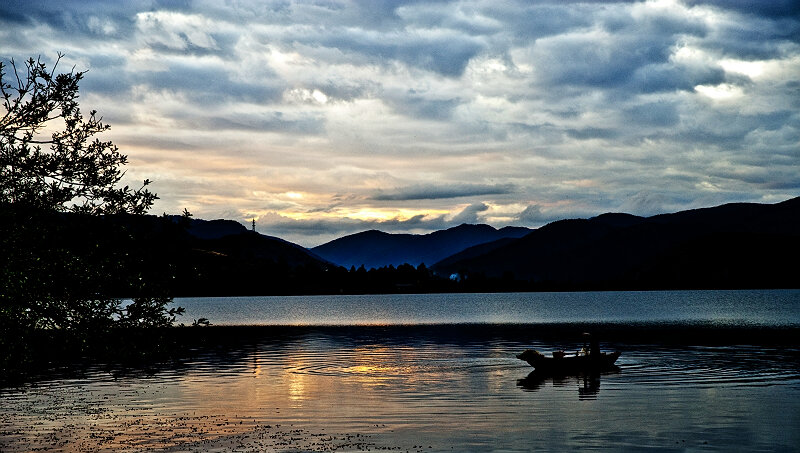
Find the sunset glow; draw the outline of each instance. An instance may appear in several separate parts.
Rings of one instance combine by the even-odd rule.
[[[331,1],[321,2],[257,2],[169,4],[61,2],[56,13],[50,1],[0,6],[1,60],[21,62],[32,55],[52,64],[58,51],[65,54],[59,69],[88,71],[81,85],[81,107],[97,110],[113,128],[101,138],[114,141],[130,158],[125,180],[132,186],[147,177],[160,197],[152,212],[180,213],[186,207],[199,219],[227,218],[246,224],[258,217],[257,231],[309,246],[357,231],[428,232],[464,223],[537,227],[561,218],[594,216],[611,210],[647,215],[732,202],[774,202],[797,196],[800,161],[796,77],[800,70],[797,9],[784,2],[738,2],[661,0],[587,3],[458,1],[440,3]]]

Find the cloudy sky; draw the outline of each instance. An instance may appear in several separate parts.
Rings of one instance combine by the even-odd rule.
[[[160,198],[152,212],[180,213],[186,207],[198,218],[256,219],[258,231],[310,246],[371,227],[392,232],[425,232],[466,222],[537,227],[555,219],[593,216],[610,210],[646,215],[731,202],[776,202],[800,195],[800,4],[796,0],[520,1],[235,0],[114,2],[5,0],[0,3],[0,59],[20,61],[39,54],[47,63],[63,52],[62,69],[88,70],[80,89],[83,110],[96,109],[113,128],[102,137],[114,141],[129,158],[127,177],[133,182],[149,178]]]

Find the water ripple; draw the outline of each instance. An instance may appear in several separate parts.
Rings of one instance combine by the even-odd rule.
[[[161,438],[175,450],[203,449],[213,439],[255,439],[254,432],[263,434],[259,441],[275,438],[291,441],[300,429],[309,443],[294,443],[299,450],[311,449],[317,440],[372,435],[371,446],[398,447],[412,451],[425,438],[432,450],[459,451],[530,450],[532,438],[542,450],[556,444],[572,450],[606,445],[615,450],[636,447],[675,448],[677,442],[694,443],[686,448],[704,449],[704,442],[716,443],[714,448],[735,447],[747,450],[785,449],[800,442],[791,429],[800,411],[800,348],[772,343],[759,346],[655,344],[618,340],[600,345],[604,350],[622,350],[618,371],[597,376],[538,377],[527,364],[515,358],[515,354],[530,347],[546,353],[575,346],[558,335],[537,337],[526,329],[502,329],[486,334],[484,328],[468,331],[409,327],[388,329],[299,329],[255,336],[195,350],[184,359],[143,370],[94,368],[77,377],[55,377],[25,388],[4,390],[0,410],[0,450],[27,451],[42,447],[41,439],[65,438],[73,445],[101,431],[119,451],[140,451]],[[240,444],[222,444],[234,449]]]
[[[729,347],[691,347],[667,349],[655,347],[647,349],[636,349],[629,352],[620,363],[624,377],[622,381],[627,385],[669,386],[674,385],[699,387],[792,384],[800,384],[800,355],[797,350],[746,346],[731,346]]]

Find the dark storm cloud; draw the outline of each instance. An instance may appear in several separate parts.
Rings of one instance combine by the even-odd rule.
[[[358,84],[345,81],[336,81],[326,80],[319,88],[328,97],[336,100],[350,102],[362,97],[373,97],[378,90],[374,83],[365,82]]]
[[[128,0],[120,2],[104,2],[81,0],[64,0],[56,2],[49,0],[4,0],[0,5],[0,23],[12,21],[31,26],[46,24],[59,33],[63,33],[75,40],[91,40],[106,39],[127,40],[133,37],[137,28],[137,15],[144,12],[160,10],[175,11],[191,9],[191,2],[147,0]],[[44,52],[51,49],[40,49]]]
[[[782,57],[794,51],[793,49],[800,39],[800,16],[788,16],[776,18],[766,17],[750,17],[744,16],[723,24],[719,25],[718,29],[705,40],[704,46],[719,52],[725,56],[734,57],[750,60],[776,58]]]
[[[466,36],[446,32],[430,36],[419,33],[408,32],[380,34],[362,31],[344,30],[331,30],[313,41],[298,37],[298,41],[308,45],[317,44],[349,53],[354,53],[362,56],[372,63],[383,64],[387,61],[397,60],[414,67],[435,72],[445,76],[456,77],[462,75],[469,61],[483,48],[480,42]]]
[[[273,214],[265,217],[260,224],[262,229],[269,232],[269,234],[281,237],[317,237],[325,239],[317,240],[318,244],[303,244],[307,246],[318,245],[339,236],[375,229],[387,232],[405,232],[411,230],[435,230],[447,228],[460,224],[453,221],[448,221],[442,216],[428,218],[422,215],[414,216],[408,219],[371,220],[347,219],[329,219],[295,220]]]
[[[412,8],[401,7],[397,11],[404,21],[415,24],[415,26],[430,29],[441,29],[458,30],[468,35],[475,36],[481,36],[494,34],[502,29],[501,23],[483,15],[479,8],[475,8],[473,5],[452,3],[447,5],[439,4],[416,5]]]
[[[444,199],[475,196],[507,194],[512,193],[516,188],[511,184],[497,184],[493,185],[477,184],[454,184],[450,185],[429,185],[425,186],[419,185],[395,189],[390,191],[381,191],[371,197],[374,201],[383,201],[422,200]]]
[[[547,219],[543,214],[540,207],[536,205],[528,205],[524,210],[517,215],[517,220],[524,225],[539,225]]]
[[[140,71],[131,76],[133,83],[146,85],[156,90],[167,90],[184,93],[196,102],[210,105],[236,101],[259,103],[267,103],[281,99],[286,86],[284,82],[271,76],[269,68],[260,68],[258,75],[258,80],[237,80],[223,65],[209,67],[191,64],[173,63],[165,71]]]
[[[465,208],[452,219],[452,223],[457,224],[475,224],[480,222],[479,218],[479,214],[488,210],[490,208],[485,204],[480,202],[469,205]]]
[[[670,63],[661,63],[657,64],[648,64],[635,69],[627,80],[627,87],[638,93],[650,93],[667,92],[676,90],[689,91],[698,85],[716,85],[726,81],[726,73],[722,68],[705,66],[689,66]]]
[[[486,223],[479,215],[489,210],[489,206],[479,202],[467,206],[458,213],[449,219],[444,216],[434,216],[418,215],[405,219],[395,218],[383,220],[340,219],[334,220],[325,219],[305,220],[294,220],[274,214],[267,215],[260,224],[270,233],[282,237],[318,237],[315,244],[306,244],[306,246],[318,245],[328,240],[341,236],[374,229],[387,232],[429,231],[445,229],[466,223],[471,224]]]
[[[587,127],[588,128],[574,129],[566,129],[565,131],[569,136],[581,140],[598,139],[611,139],[616,138],[619,134],[616,130],[610,129]]]
[[[679,37],[692,36],[702,37],[706,32],[705,27],[695,19],[657,16],[650,19],[637,19],[626,13],[603,12],[598,19],[599,30],[572,34],[563,34],[536,42],[533,49],[533,62],[537,74],[546,85],[569,85],[605,89],[622,89],[633,94],[637,92],[669,91],[676,89],[691,89],[695,85],[723,79],[724,72],[717,68],[697,68],[689,67],[670,61]]]
[[[667,197],[661,194],[644,191],[632,195],[624,200],[618,211],[627,213],[631,213],[642,216],[650,216],[660,214],[666,212],[664,205],[668,201]]]
[[[399,96],[384,96],[384,99],[399,113],[410,117],[437,120],[447,120],[451,115],[453,110],[462,102],[458,99],[436,99],[424,94],[418,94],[412,90]]]
[[[630,125],[635,124],[643,126],[655,126],[661,128],[667,128],[673,126],[679,121],[679,117],[676,105],[674,103],[661,101],[663,102],[655,102],[639,104],[624,110],[623,115],[626,123]]]
[[[322,133],[325,123],[323,118],[306,115],[295,119],[279,111],[268,114],[237,116],[232,115],[227,117],[217,116],[192,116],[185,119],[181,122],[182,126],[193,129],[216,130],[222,131],[226,130],[237,131],[279,132],[287,134],[297,134],[312,135]]]
[[[800,128],[797,124],[798,116],[795,112],[783,110],[773,112],[754,114],[742,114],[735,112],[720,114],[711,119],[707,119],[701,123],[697,123],[675,131],[666,129],[655,134],[653,138],[688,144],[716,145],[732,149],[741,148],[744,144],[744,140],[748,135],[757,131],[772,131],[786,127],[791,128],[795,138],[800,139]],[[769,158],[771,154],[762,157]]]
[[[740,13],[755,16],[762,16],[777,19],[791,17],[800,18],[800,4],[794,0],[771,0],[767,1],[759,0],[683,0],[689,5],[711,5],[718,8],[736,11]]]
[[[514,43],[525,45],[538,38],[565,33],[580,28],[589,26],[592,20],[591,15],[593,8],[584,4],[572,5],[568,7],[557,3],[548,5],[547,2],[522,2],[492,2],[483,6],[482,11],[486,16],[496,19],[503,29],[509,33]]]
[[[27,12],[29,8],[27,1],[9,0],[4,2],[0,3],[0,22],[10,26],[17,25],[30,25],[34,20]]]

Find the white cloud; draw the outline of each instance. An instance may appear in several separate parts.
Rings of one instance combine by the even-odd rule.
[[[463,224],[461,223],[474,224],[481,223],[479,217],[480,213],[487,211],[490,208],[485,203],[479,202],[467,206],[452,218],[452,222],[456,224]]]
[[[185,14],[168,11],[149,11],[136,14],[137,31],[143,42],[150,45],[159,44],[173,50],[184,50],[192,46],[214,50],[218,49],[215,39],[211,36],[210,30],[219,29],[219,24],[213,20],[200,14]]]
[[[273,231],[305,244],[370,226],[412,232],[446,226],[457,220],[537,224],[562,217],[586,216],[624,208],[646,213],[730,201],[778,200],[799,194],[800,90],[795,78],[800,68],[800,17],[786,3],[761,2],[742,9],[740,3],[711,0],[623,2],[501,2],[473,0],[436,2],[202,2],[164,7],[146,1],[102,4],[66,1],[55,16],[48,2],[31,2],[23,13],[0,4],[0,58],[21,60],[39,54],[51,62],[57,49],[67,53],[63,68],[90,69],[82,83],[82,108],[97,109],[113,127],[103,138],[114,140],[130,158],[128,177],[151,178],[160,197],[155,211],[179,212],[186,206],[202,219],[272,213]]]

